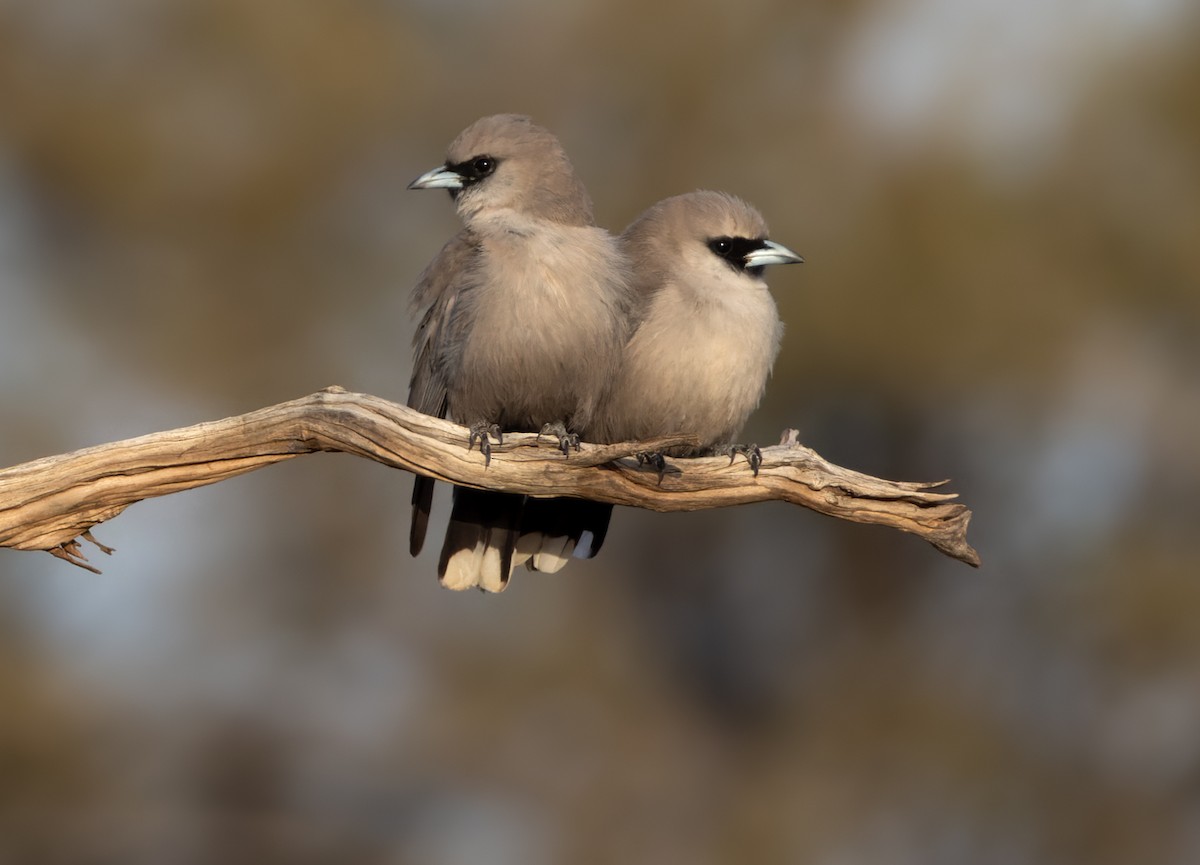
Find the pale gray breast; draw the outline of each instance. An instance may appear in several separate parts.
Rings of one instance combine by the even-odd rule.
[[[509,429],[539,429],[545,423],[562,420],[585,434],[604,383],[613,376],[626,333],[628,313],[628,273],[611,237],[600,229],[554,225],[516,235],[510,232],[490,233],[483,241],[480,280],[460,297],[454,330],[468,333],[448,375],[451,413],[461,422],[494,421]]]

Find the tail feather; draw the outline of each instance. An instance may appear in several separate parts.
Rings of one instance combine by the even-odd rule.
[[[523,561],[530,570],[556,573],[572,558],[591,558],[597,554],[606,536],[613,509],[613,505],[580,499],[562,498],[530,499],[526,502],[520,526],[520,537],[517,544],[518,563]]]
[[[524,497],[520,495],[493,492],[456,487],[454,491],[454,502],[439,562],[439,581],[448,588],[461,590],[476,586],[491,592],[503,591],[507,584],[513,564]]]
[[[419,554],[423,546],[427,530],[435,484],[432,479],[417,475],[414,479],[412,499],[412,512],[410,528],[410,554],[414,557]]]

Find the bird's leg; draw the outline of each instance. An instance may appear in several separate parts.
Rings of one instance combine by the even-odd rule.
[[[662,452],[640,452],[635,455],[639,466],[644,466],[649,465],[654,467],[658,474],[659,483],[661,484],[666,468],[666,459]]]
[[[760,448],[757,444],[731,444],[717,452],[724,455],[728,455],[730,459],[730,466],[734,462],[736,455],[740,454],[745,457],[755,477],[757,477],[762,461],[762,456]]]
[[[470,425],[469,429],[468,452],[474,445],[475,441],[479,440],[479,449],[485,460],[485,468],[490,466],[491,448],[489,436],[495,439],[498,444],[503,444],[503,436],[498,424],[485,421],[478,421]]]
[[[572,448],[579,452],[580,447],[578,434],[568,432],[563,421],[559,420],[544,425],[538,435],[538,441],[544,435],[557,437],[558,441],[558,448],[567,456]]]

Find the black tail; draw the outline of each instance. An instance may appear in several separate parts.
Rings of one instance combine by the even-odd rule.
[[[441,583],[451,589],[463,589],[475,586],[494,592],[502,591],[506,586],[511,570],[525,496],[485,491],[455,486],[453,506],[439,562],[438,572]]]
[[[410,529],[410,554],[415,557],[419,554],[423,546],[427,530],[435,484],[432,479],[417,475],[414,479],[412,498],[412,511]]]
[[[530,499],[526,502],[520,525],[520,537],[517,544],[517,557],[531,569],[553,573],[561,569],[569,558],[592,558],[598,553],[606,537],[613,509],[612,505],[588,500],[568,498]]]

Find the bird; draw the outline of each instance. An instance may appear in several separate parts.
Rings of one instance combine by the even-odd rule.
[[[486,464],[490,461],[492,440],[500,442],[505,432],[524,431],[555,436],[564,454],[591,430],[604,388],[615,374],[630,333],[634,298],[628,261],[614,236],[594,224],[591,200],[557,137],[522,114],[497,114],[479,119],[460,133],[449,146],[444,164],[416,177],[409,189],[448,189],[463,227],[426,266],[413,291],[412,307],[420,320],[414,336],[414,363],[407,404],[425,413],[448,418],[469,428],[468,450],[477,442]],[[525,497],[456,486],[452,511],[438,566],[440,583],[452,589],[504,590],[511,574]],[[433,481],[419,476],[414,483],[410,551],[415,556],[423,546],[432,502]]]
[[[683,432],[698,437],[698,445],[667,448],[665,456],[745,455],[756,475],[762,458],[757,446],[734,442],[749,416],[760,402],[781,344],[783,325],[764,278],[766,266],[803,262],[802,256],[768,238],[768,227],[762,215],[746,201],[722,192],[701,190],[660,200],[626,227],[619,240],[633,268],[635,293],[634,331],[622,355],[622,362],[596,413],[592,435],[597,442],[639,441]],[[547,556],[548,569],[568,557],[591,558],[605,538],[613,505],[569,498],[555,508],[542,545],[559,554]],[[664,454],[645,455],[663,471]],[[518,547],[528,543],[523,535]]]
[[[803,262],[802,256],[768,238],[768,226],[758,210],[738,197],[723,192],[700,190],[663,199],[646,210],[623,231],[620,241],[632,264],[639,306],[637,327],[624,351],[621,367],[600,409],[601,435],[611,440],[640,440],[682,432],[697,436],[699,445],[669,448],[665,455],[694,456],[745,450],[734,441],[762,397],[781,344],[783,325],[765,280],[766,266]]]

